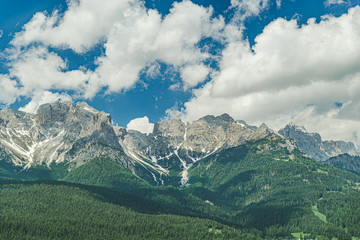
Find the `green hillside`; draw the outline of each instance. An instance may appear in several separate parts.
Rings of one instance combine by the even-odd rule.
[[[106,158],[95,158],[87,163],[71,171],[63,178],[61,180],[69,182],[81,183],[81,184],[101,186],[116,187],[137,186],[150,186],[145,181],[137,177],[128,170],[124,169],[120,164]]]
[[[157,213],[154,210],[156,204],[116,192],[104,189],[71,184],[48,182],[2,182],[0,186],[0,239],[7,239],[258,239],[253,236],[211,220]]]
[[[256,142],[230,149],[225,150],[194,165],[189,172],[191,186],[188,188],[188,192],[210,202],[216,206],[226,210],[229,214],[231,222],[243,227],[260,229],[267,237],[278,237],[291,236],[291,233],[304,232],[311,238],[322,236],[330,238],[335,237],[342,239],[360,236],[359,211],[360,194],[359,190],[360,179],[358,175],[316,162],[303,156],[298,150],[289,151],[283,139],[271,140],[264,139]],[[328,218],[326,222],[313,212],[312,206],[319,205],[319,212]],[[346,200],[351,199],[358,203],[355,207],[353,202]],[[327,200],[336,197],[336,201]],[[323,204],[327,201],[333,204]]]
[[[282,139],[272,137],[222,151],[198,162],[189,171],[189,186],[185,188],[176,188],[172,186],[155,187],[136,176],[119,164],[107,158],[96,158],[68,173],[66,165],[53,165],[48,168],[42,166],[23,171],[2,161],[0,168],[1,178],[6,179],[19,179],[26,180],[47,179],[52,181],[44,183],[28,182],[4,183],[1,189],[1,212],[3,234],[15,234],[17,228],[36,239],[61,238],[60,234],[83,237],[65,229],[71,228],[66,222],[75,224],[81,233],[88,232],[97,236],[104,235],[108,239],[130,236],[134,239],[150,238],[161,239],[166,237],[172,239],[185,239],[190,238],[181,227],[192,229],[187,224],[179,226],[174,223],[184,221],[196,229],[192,234],[200,239],[238,239],[244,230],[260,238],[291,238],[295,236],[303,236],[314,239],[330,238],[347,239],[360,236],[360,176],[356,174],[317,162],[304,156],[299,150],[293,149]],[[228,235],[227,230],[218,231],[220,227],[201,228],[202,222],[212,222],[239,235]],[[110,229],[118,227],[119,221],[134,222],[110,236]],[[50,225],[44,223],[47,215],[56,216],[58,224]],[[125,216],[126,220],[113,220],[105,224],[105,219],[112,218],[112,214]],[[71,219],[72,207],[79,209],[84,213],[77,213],[76,224]],[[92,212],[99,205],[107,215],[97,215]],[[34,230],[44,228],[55,229],[43,236],[40,230]],[[78,196],[82,198],[74,204],[69,196]],[[135,219],[140,219],[145,228],[140,230]],[[145,220],[156,226],[152,231],[148,225],[144,224]],[[32,229],[28,222],[38,223],[38,228]],[[19,209],[19,213],[8,211],[3,209]],[[33,209],[39,210],[43,215],[36,215]],[[81,221],[91,215],[91,220]],[[93,227],[88,231],[87,222]],[[113,210],[109,211],[105,209],[105,205]],[[22,214],[30,217],[21,219]],[[165,231],[165,235],[155,235]],[[53,208],[62,210],[54,212]],[[164,231],[167,227],[173,230]],[[85,208],[89,204],[94,207]],[[55,181],[65,181],[69,183]]]

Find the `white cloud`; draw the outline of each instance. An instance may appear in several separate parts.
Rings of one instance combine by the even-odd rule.
[[[236,18],[241,21],[242,21],[247,18],[253,16],[257,16],[263,11],[269,7],[270,0],[231,0],[231,5],[233,8],[237,8],[238,12],[237,11],[237,16]],[[277,0],[277,4],[278,2],[280,0]]]
[[[295,20],[287,21],[280,18],[269,24],[255,40],[256,44],[250,49],[249,44],[243,41],[231,42],[224,51],[221,66],[221,71],[214,82],[212,94],[221,97],[227,97],[236,96],[253,92],[275,90],[295,86],[306,85],[314,81],[325,79],[329,81],[336,81],[357,70],[360,66],[360,46],[357,39],[360,35],[360,28],[357,27],[360,20],[360,7],[349,10],[349,13],[339,18],[329,16],[318,24],[314,19],[310,19],[307,24],[299,28]]]
[[[198,64],[200,65],[192,65],[182,68],[180,73],[181,75],[181,77],[185,83],[185,88],[191,87],[195,87],[198,84],[204,81],[209,74],[211,69],[203,64]]]
[[[198,66],[211,55],[197,46],[198,42],[205,37],[219,37],[219,32],[224,26],[224,20],[220,18],[213,18],[213,9],[205,8],[186,0],[179,3],[175,2],[168,15],[163,17],[157,11],[146,9],[141,1],[136,0],[120,1],[113,0],[104,2],[100,0],[70,0],[68,9],[64,14],[60,14],[56,11],[50,15],[39,12],[23,27],[23,31],[17,33],[12,41],[13,49],[8,50],[8,58],[12,59],[11,68],[12,77],[19,79],[21,84],[33,86],[45,90],[66,89],[80,91],[81,96],[85,98],[92,98],[105,86],[109,92],[121,92],[134,86],[139,79],[139,73],[145,68],[158,61],[172,66],[179,71],[184,67]],[[96,62],[98,66],[95,71],[67,70],[67,63],[56,54],[48,50],[47,46],[67,49],[69,48],[79,53],[83,53],[90,49],[99,42],[105,42],[105,55],[98,57]],[[156,74],[156,70],[148,73]],[[34,42],[36,47],[31,47]]]
[[[0,39],[3,35],[3,32],[0,28]]]
[[[70,48],[79,53],[84,52],[102,40],[111,30],[114,23],[120,19],[125,17],[127,10],[132,7],[138,7],[141,2],[128,0],[114,1],[84,0],[68,0],[68,10],[62,15],[55,11],[49,16],[42,12],[36,13],[29,23],[25,24],[22,31],[18,33],[12,42],[16,47],[26,46],[32,43],[37,42],[47,45],[64,48]]]
[[[23,90],[31,94],[35,90],[49,90],[53,89],[62,90],[81,90],[83,85],[89,77],[88,73],[80,70],[73,70],[71,71],[67,70],[67,63],[60,57],[56,54],[47,50],[47,48],[41,47],[34,47],[22,52],[21,52],[11,64],[10,73],[11,77],[18,79],[19,83],[23,86]]]
[[[1,103],[6,106],[7,106],[15,102],[18,96],[22,90],[19,88],[17,83],[15,80],[11,80],[9,76],[0,74],[0,103]]]
[[[153,10],[139,9],[135,11],[128,11],[127,17],[126,21],[116,23],[108,38],[105,45],[106,49],[105,56],[98,58],[99,67],[91,81],[95,84],[99,84],[103,86],[108,86],[110,92],[115,92],[132,87],[137,80],[140,70],[149,64],[155,61],[161,61],[180,69],[185,65],[197,65],[211,55],[200,50],[196,45],[202,38],[214,35],[223,28],[224,24],[222,19],[211,20],[212,14],[212,10],[198,6],[189,1],[184,1],[180,3],[175,3],[169,14],[163,20],[159,13]]]
[[[185,121],[190,121],[207,114],[221,114],[226,112],[238,119],[242,119],[255,124],[266,122],[270,127],[279,128],[295,118],[310,104],[316,107],[316,110],[305,123],[312,124],[311,118],[317,119],[317,127],[328,137],[338,138],[340,131],[334,131],[332,136],[330,131],[324,131],[331,126],[335,126],[342,120],[350,125],[342,124],[342,131],[347,133],[347,140],[354,137],[349,133],[360,128],[360,118],[354,118],[355,113],[349,114],[360,110],[355,108],[360,106],[360,78],[360,46],[358,42],[360,35],[360,7],[355,7],[341,17],[325,16],[319,24],[312,20],[299,28],[295,20],[287,21],[283,19],[278,19],[268,25],[256,39],[256,43],[251,49],[248,42],[235,37],[236,33],[231,34],[228,40],[229,44],[223,52],[223,57],[220,63],[220,71],[212,75],[213,79],[203,87],[193,91],[194,96],[189,102],[185,103],[185,109],[180,110]],[[351,108],[347,107],[336,115],[331,115],[331,119],[327,122],[335,102],[352,102]],[[167,113],[173,115],[179,114],[173,109]]]
[[[76,90],[76,96],[81,96],[86,91],[87,85],[86,81],[88,80],[90,75],[89,71],[81,70],[68,70],[68,63],[55,53],[49,52],[47,48],[43,47],[32,47],[24,51],[12,50],[11,49],[12,55],[8,57],[11,59],[9,72],[7,75],[0,75],[0,90],[1,94],[0,98],[0,102],[3,106],[1,107],[6,107],[14,103],[16,99],[23,96],[31,98],[35,101],[39,101],[39,93],[46,92],[50,90],[58,91],[61,90]],[[33,102],[28,106],[33,105]]]
[[[359,119],[350,119],[343,118],[343,112],[348,110],[357,111],[359,106],[356,108],[353,107],[351,101],[340,108],[335,108],[331,109],[327,112],[323,113],[319,113],[316,106],[310,106],[303,111],[298,114],[294,119],[294,121],[300,124],[307,126],[307,130],[310,132],[321,132],[323,139],[330,140],[340,140],[351,141],[360,147],[360,124]]]
[[[72,101],[72,99],[68,94],[64,93],[54,93],[47,91],[39,91],[35,93],[34,94],[32,98],[32,99],[28,104],[18,110],[23,111],[31,113],[36,113],[39,107],[40,106],[44,104],[53,102],[58,101]]]
[[[276,4],[278,9],[282,7],[281,6],[282,0],[276,0]]]
[[[343,0],[326,0],[325,3],[326,6],[328,6],[336,4],[345,4],[345,1]]]
[[[130,121],[127,125],[127,129],[132,130],[136,130],[143,133],[148,134],[149,134],[153,132],[154,124],[150,123],[148,118],[149,117],[145,116],[141,118],[137,118]]]

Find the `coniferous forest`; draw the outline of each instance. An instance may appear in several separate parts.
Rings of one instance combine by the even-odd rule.
[[[359,191],[360,175],[319,163],[304,156],[297,150],[291,153],[277,147],[278,143],[266,139],[237,147],[224,150],[197,163],[189,170],[189,186],[182,188],[170,186],[153,186],[143,180],[138,178],[115,162],[106,158],[97,158],[70,172],[64,171],[65,166],[57,165],[51,169],[43,167],[27,171],[17,172],[6,165],[2,165],[1,171],[7,175],[1,179],[0,197],[0,230],[2,239],[263,239],[289,239],[302,237],[308,239],[350,239],[360,236],[360,195]]]

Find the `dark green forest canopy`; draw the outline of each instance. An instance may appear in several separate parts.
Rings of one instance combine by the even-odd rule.
[[[189,171],[189,186],[185,188],[176,188],[172,186],[156,187],[137,177],[112,160],[105,158],[97,158],[68,173],[66,165],[54,165],[49,168],[40,167],[20,172],[5,164],[1,165],[2,176],[6,178],[30,180],[48,178],[51,182],[15,182],[3,181],[1,192],[2,226],[4,234],[13,234],[14,229],[21,228],[24,233],[41,238],[61,238],[59,233],[77,236],[85,231],[97,236],[118,237],[131,236],[138,239],[151,238],[190,239],[216,239],[277,238],[291,238],[301,232],[309,238],[333,238],[346,239],[360,236],[360,195],[359,191],[360,175],[319,163],[306,157],[297,150],[289,151],[283,144],[282,140],[273,140],[265,139],[222,151],[196,163]],[[40,230],[29,230],[31,221],[38,224],[38,229],[42,229],[44,221],[50,218],[54,224],[46,225],[46,229],[55,228],[53,235],[40,235]],[[185,219],[189,225],[177,225],[170,219]],[[69,230],[74,225],[79,230],[77,234]],[[174,179],[179,179],[178,173],[173,174]],[[126,228],[117,226],[126,222]],[[118,219],[111,214],[118,216],[126,219]],[[203,227],[210,222],[214,225]],[[42,213],[35,216],[36,210]],[[28,217],[20,219],[21,214]],[[97,208],[102,209],[100,215]],[[89,232],[87,226],[92,226]],[[161,235],[164,230],[167,235]],[[110,223],[106,219],[112,219]],[[117,232],[113,229],[121,229]]]
[[[3,182],[0,186],[0,239],[7,239],[256,239],[260,238],[211,220],[168,214],[155,213],[156,205],[150,206],[146,203],[126,195],[104,189],[71,184],[44,182],[19,182],[15,183]]]

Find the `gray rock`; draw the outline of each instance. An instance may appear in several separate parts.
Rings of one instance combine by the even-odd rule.
[[[136,161],[142,164],[150,164],[156,168],[161,174],[166,174],[170,171],[180,171],[183,185],[187,183],[187,170],[196,162],[222,149],[239,146],[254,138],[256,134],[253,129],[248,128],[246,123],[236,121],[226,114],[217,117],[209,115],[191,123],[184,124],[179,118],[175,118],[167,122],[160,122],[155,124],[153,133],[147,135],[136,131],[126,131],[126,129],[115,127],[115,131],[118,137],[120,143],[127,155]],[[274,132],[269,130],[267,135]]]
[[[55,103],[41,105],[36,114],[31,114],[19,111],[11,110],[4,110],[0,112],[0,147],[12,161],[14,165],[21,166],[27,168],[38,165],[44,164],[49,166],[53,163],[69,162],[70,169],[80,166],[93,158],[106,155],[115,159],[125,166],[131,169],[133,164],[132,160],[124,155],[112,125],[110,115],[96,110],[85,103],[78,103],[75,108],[72,102],[53,102]],[[2,153],[0,161],[4,158]]]
[[[310,157],[316,160],[321,162],[326,160],[332,157],[342,154],[347,153],[351,155],[360,155],[359,150],[355,147],[353,143],[349,142],[339,141],[322,141],[321,136],[317,133],[308,133],[304,126],[299,126],[293,123],[291,123],[279,130],[279,134],[286,138],[291,138],[295,140],[297,147],[305,153]]]

